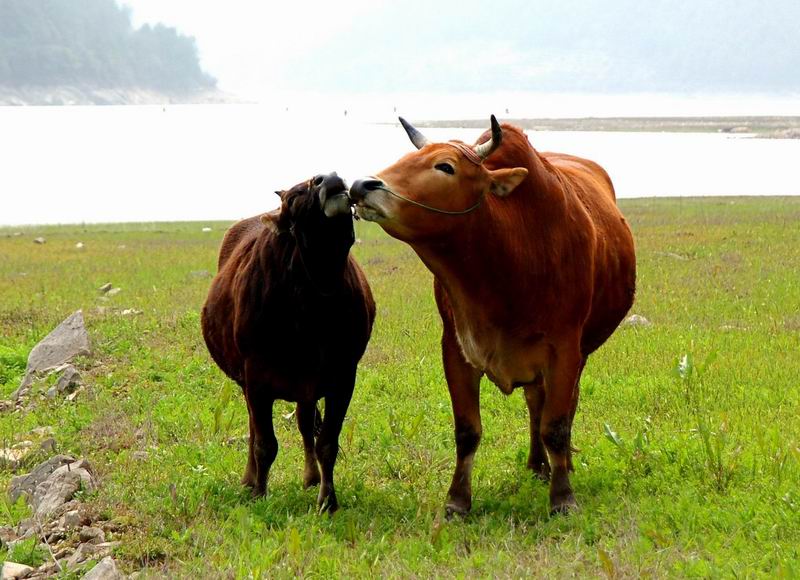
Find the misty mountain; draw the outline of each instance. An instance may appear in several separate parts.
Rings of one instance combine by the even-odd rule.
[[[217,81],[201,69],[195,40],[163,25],[146,25],[134,30],[129,11],[117,5],[114,0],[0,0],[0,87],[8,90],[23,87],[43,91],[51,87],[106,89],[139,89],[177,93],[213,89]]]
[[[346,35],[336,36],[315,55],[299,56],[291,71],[293,82],[310,88],[343,87],[350,90],[380,91],[407,90],[475,91],[506,90],[613,92],[659,91],[664,92],[800,92],[800,0],[756,0],[675,2],[666,0],[565,0],[557,2],[537,0],[512,0],[488,3],[465,0],[410,0],[391,4],[360,17]]]

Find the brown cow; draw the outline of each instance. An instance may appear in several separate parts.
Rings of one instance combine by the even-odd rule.
[[[345,184],[335,173],[315,178],[279,193],[282,203],[280,210],[240,221],[227,232],[220,251],[218,275],[214,278],[202,314],[203,334],[210,353],[219,367],[242,387],[248,407],[250,434],[248,463],[242,483],[253,488],[254,496],[265,495],[269,470],[279,450],[272,423],[273,401],[279,399],[296,402],[296,416],[305,451],[304,486],[321,484],[317,503],[322,511],[334,511],[338,508],[333,479],[340,430],[353,392],[357,365],[368,343],[376,310],[366,278],[349,251],[354,241],[353,219]],[[315,442],[315,425],[318,421],[317,400],[325,397],[325,416]]]
[[[467,513],[471,507],[471,468],[481,436],[479,382],[484,373],[506,394],[522,386],[530,415],[530,452],[527,466],[550,483],[551,512],[565,512],[577,506],[567,474],[572,468],[570,439],[581,373],[588,356],[606,341],[629,310],[635,291],[635,251],[630,229],[616,205],[614,189],[606,171],[591,161],[563,154],[536,152],[518,127],[498,124],[492,115],[491,127],[473,147],[458,141],[431,143],[409,124],[401,120],[417,150],[373,177],[355,182],[350,190],[360,216],[379,223],[387,233],[410,244],[434,276],[435,299],[443,322],[443,362],[454,413],[457,461],[446,505],[448,513]]]

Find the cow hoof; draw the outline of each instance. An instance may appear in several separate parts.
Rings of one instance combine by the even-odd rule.
[[[445,517],[449,520],[456,516],[461,517],[466,517],[469,513],[471,509],[471,503],[464,503],[454,500],[449,500],[445,506]]]
[[[550,467],[548,462],[542,462],[538,464],[534,464],[528,463],[527,468],[531,470],[535,478],[540,480],[544,482],[550,482]]]
[[[320,484],[320,476],[319,471],[309,473],[309,472],[304,473],[303,480],[303,485],[305,489],[316,486]]]
[[[249,488],[254,488],[256,484],[255,475],[249,473],[245,473],[241,480],[241,484]]]
[[[326,498],[318,500],[318,513],[321,515],[325,513],[329,515],[333,515],[339,508],[338,502],[334,494],[330,494]]]
[[[571,493],[561,498],[551,500],[550,516],[561,515],[566,515],[578,512],[579,508],[578,504],[573,494]]]

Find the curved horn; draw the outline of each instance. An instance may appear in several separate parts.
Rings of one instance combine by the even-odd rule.
[[[482,160],[487,158],[500,144],[502,140],[502,130],[495,116],[491,114],[491,130],[492,134],[489,140],[481,144],[475,145],[473,148],[475,152]]]
[[[407,133],[411,141],[417,149],[420,149],[431,142],[426,137],[403,118],[399,116],[399,121]]]

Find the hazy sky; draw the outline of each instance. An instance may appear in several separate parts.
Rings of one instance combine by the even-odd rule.
[[[493,2],[461,0],[406,0],[402,2],[375,0],[296,1],[276,3],[247,0],[121,0],[133,9],[135,24],[161,21],[197,38],[203,62],[224,89],[244,95],[264,95],[271,91],[395,92],[412,91],[445,92],[507,90],[609,93],[639,92],[800,93],[800,0],[646,0],[497,0]]]

